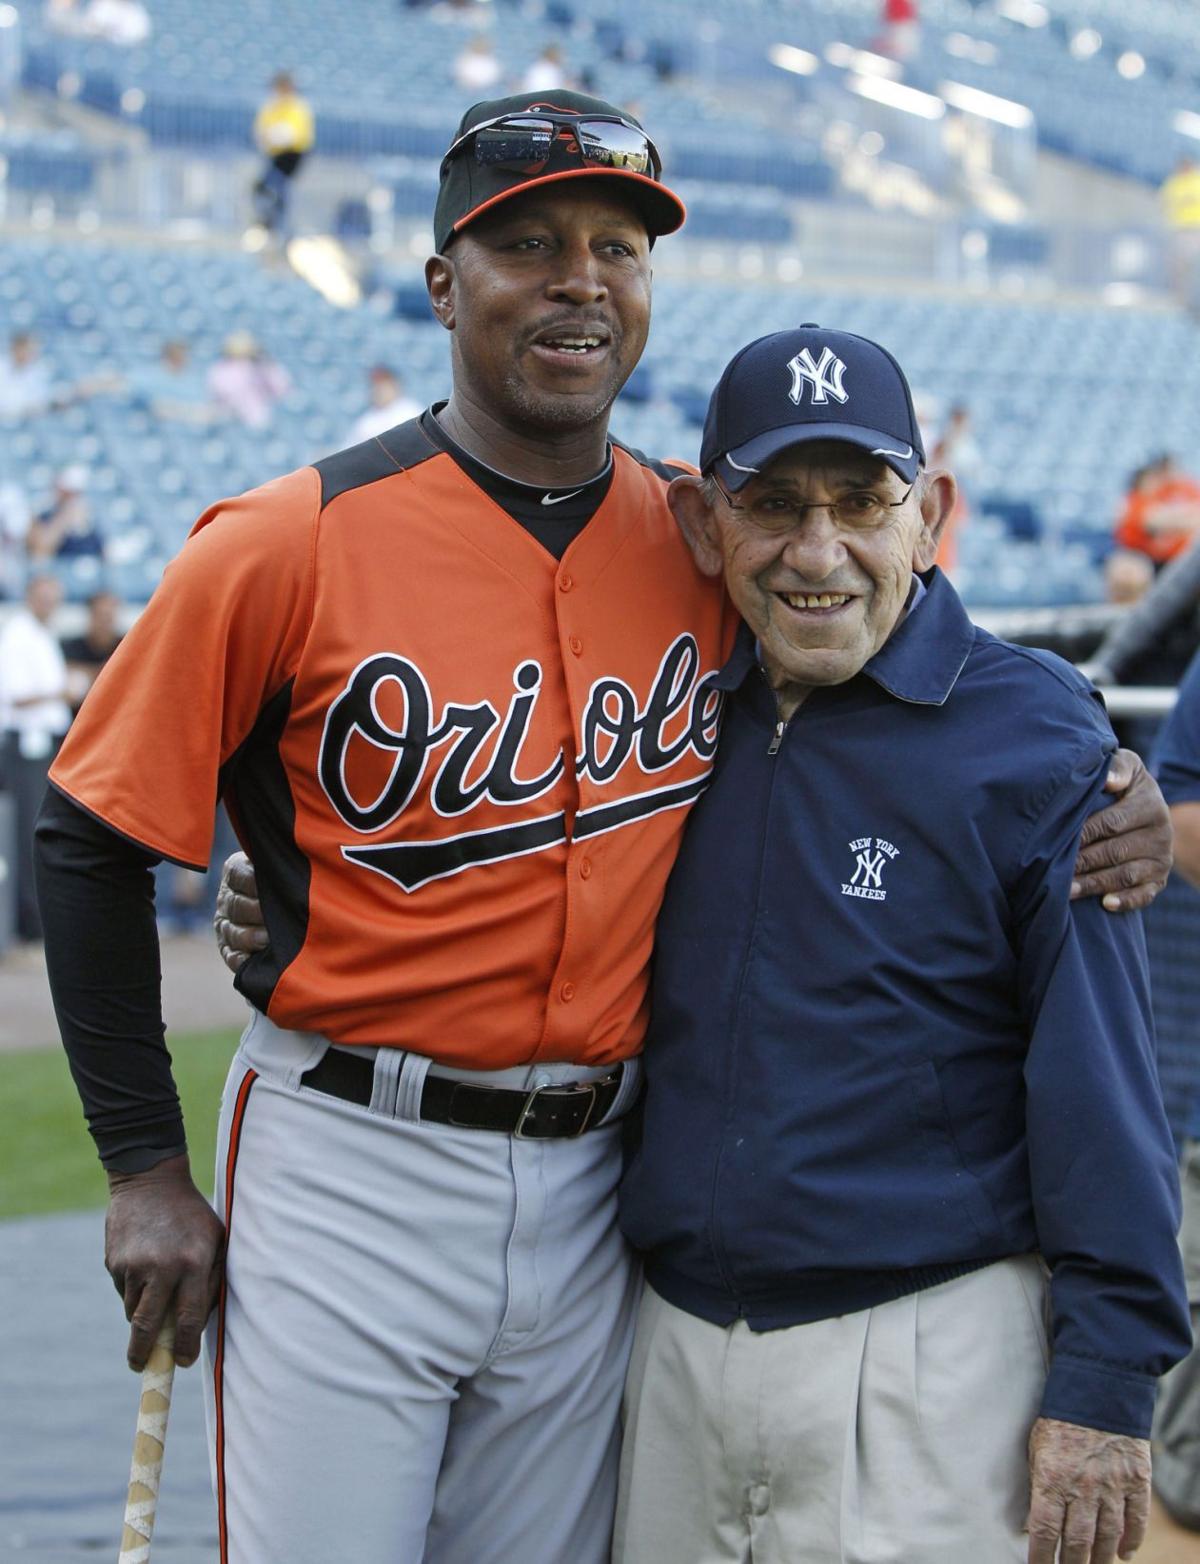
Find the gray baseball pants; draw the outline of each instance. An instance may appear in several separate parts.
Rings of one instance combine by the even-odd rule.
[[[620,1130],[613,1122],[575,1139],[536,1141],[421,1122],[416,1113],[429,1060],[397,1050],[380,1050],[372,1105],[364,1108],[300,1087],[299,1080],[329,1046],[323,1037],[281,1031],[256,1014],[234,1061],[223,1100],[217,1167],[218,1207],[228,1229],[225,1294],[207,1332],[209,1417],[223,1564],[502,1564],[600,1564],[608,1558],[617,1467],[619,1403],[637,1299],[638,1273],[614,1221]],[[480,1083],[529,1086],[601,1073],[563,1064],[476,1076]],[[636,1091],[636,1069],[627,1068],[625,1085],[608,1118],[619,1117]]]

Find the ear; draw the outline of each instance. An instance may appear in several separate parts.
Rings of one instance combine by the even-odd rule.
[[[453,261],[445,255],[435,254],[428,259],[425,266],[425,279],[433,311],[439,322],[448,330],[453,330],[455,326],[454,292],[455,270]]]
[[[921,503],[922,528],[914,544],[913,555],[913,569],[919,573],[930,569],[935,561],[942,534],[956,506],[958,493],[956,479],[946,470],[933,470],[925,475],[925,488]]]
[[[718,577],[723,573],[723,557],[717,520],[707,498],[704,479],[690,474],[674,479],[667,490],[668,504],[699,569],[707,576]]]

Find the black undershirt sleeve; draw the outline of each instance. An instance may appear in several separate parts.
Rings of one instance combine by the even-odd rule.
[[[35,830],[35,860],[49,980],[58,1023],[74,1081],[103,1164],[111,1171],[139,1172],[186,1149],[182,1116],[164,1036],[161,1001],[161,978],[152,868],[160,859],[101,823],[51,786],[47,792]]]

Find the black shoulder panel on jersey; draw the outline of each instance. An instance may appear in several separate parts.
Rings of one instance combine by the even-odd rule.
[[[648,457],[643,453],[610,436],[613,446],[620,449],[635,460],[641,466],[653,472],[668,483],[677,477],[691,475],[687,467],[664,462]]]
[[[340,494],[372,483],[414,466],[440,452],[421,430],[419,419],[412,419],[387,431],[381,435],[312,463],[321,478],[323,508]]]
[[[279,979],[301,950],[308,931],[311,865],[296,841],[294,801],[278,746],[289,716],[294,681],[289,681],[262,709],[251,732],[221,769],[220,785],[255,868],[259,897],[272,941],[266,949],[251,956],[235,977],[235,986],[258,1009],[265,1013]]]

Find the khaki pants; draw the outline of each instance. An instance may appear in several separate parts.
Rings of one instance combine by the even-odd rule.
[[[1199,1341],[1189,1355],[1163,1378],[1155,1418],[1154,1482],[1157,1492],[1174,1518],[1192,1529],[1200,1530],[1200,1141],[1192,1141],[1186,1149],[1182,1166],[1183,1198],[1182,1243],[1193,1330]]]
[[[752,1333],[743,1322],[719,1328],[675,1308],[645,1288],[626,1389],[625,1425],[614,1555],[615,1564],[990,1564],[1020,1564],[1028,1554],[1022,1530],[1028,1503],[1027,1437],[1038,1412],[1048,1363],[1045,1271],[1038,1257],[1009,1259],[934,1288],[855,1314],[772,1332]]]

